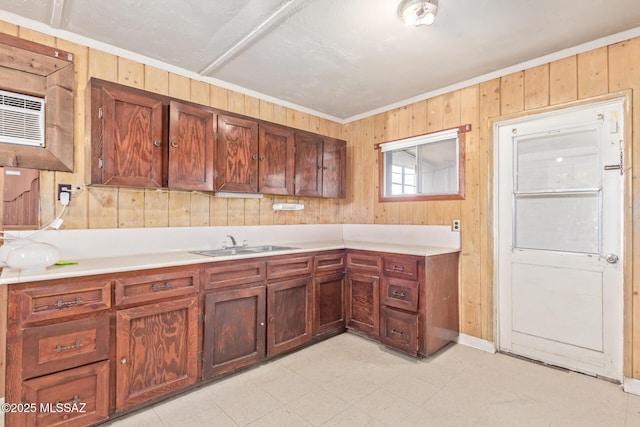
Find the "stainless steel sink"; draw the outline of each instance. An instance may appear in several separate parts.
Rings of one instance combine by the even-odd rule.
[[[241,246],[200,251],[190,251],[190,253],[212,257],[221,256],[246,255],[261,253],[273,252],[297,249],[296,247],[282,246],[268,245],[264,245],[260,246],[251,246],[241,247]]]

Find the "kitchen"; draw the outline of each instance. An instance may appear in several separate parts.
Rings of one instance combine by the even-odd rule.
[[[638,34],[633,34],[529,66],[522,66],[500,75],[344,123],[209,83],[133,59],[123,52],[119,54],[73,42],[33,29],[21,21],[3,22],[0,30],[4,33],[73,53],[75,72],[74,172],[40,172],[40,221],[45,222],[57,215],[61,208],[57,200],[57,185],[66,183],[82,188],[74,193],[64,218],[64,229],[74,230],[167,227],[229,227],[316,224],[369,224],[450,226],[454,219],[461,219],[461,262],[459,272],[460,334],[470,345],[493,350],[496,339],[495,321],[494,244],[492,193],[493,131],[491,125],[494,117],[511,117],[632,89],[634,101],[640,86],[637,64],[640,53]],[[87,137],[85,123],[87,98],[84,94],[90,78],[119,83],[175,98],[347,141],[346,199],[333,199],[287,196],[266,196],[261,199],[214,198],[205,193],[101,186],[85,187],[85,173],[89,168],[85,159]],[[471,130],[466,139],[466,192],[464,200],[391,203],[377,202],[377,152],[371,147],[375,144],[460,126],[471,123]],[[636,288],[633,267],[638,265],[638,221],[635,212],[636,189],[631,187],[625,210],[627,224],[626,269],[624,297],[624,370],[625,386],[637,389],[640,366],[636,329],[640,315],[634,303]],[[304,203],[302,211],[272,211],[273,203]],[[632,161],[626,163],[628,178],[640,155],[634,151]],[[633,117],[633,127],[638,126],[637,117]],[[223,243],[217,238],[214,247]],[[634,132],[633,141],[640,137]]]

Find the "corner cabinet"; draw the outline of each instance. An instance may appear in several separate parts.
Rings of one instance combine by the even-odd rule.
[[[334,198],[344,198],[346,194],[345,186],[346,174],[346,142],[341,140],[308,133],[297,132],[295,136],[295,196]]]
[[[200,191],[217,191],[332,198],[345,198],[346,142],[249,117],[244,116],[97,79],[91,79],[88,89],[86,132],[90,139],[86,152],[88,168],[85,182],[89,184],[151,188],[167,188]]]

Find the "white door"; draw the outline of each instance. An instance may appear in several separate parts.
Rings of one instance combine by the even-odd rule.
[[[618,99],[529,117],[496,124],[496,209],[499,349],[581,372],[622,380],[623,306],[623,179],[622,175],[623,125],[623,99]]]

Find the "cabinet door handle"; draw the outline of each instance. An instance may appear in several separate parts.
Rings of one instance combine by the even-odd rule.
[[[394,290],[392,293],[393,296],[402,297],[404,298],[406,295],[406,293],[404,292],[402,292]]]
[[[57,353],[64,351],[81,348],[82,346],[80,340],[76,340],[74,345],[68,346],[63,346],[59,344],[56,347],[54,351]]]
[[[260,322],[260,326],[264,326],[266,324],[264,322]]]
[[[162,285],[158,285],[155,283],[153,283],[151,289],[155,292],[157,291],[169,289],[171,287],[171,283],[170,282],[166,282]]]
[[[160,140],[154,140],[153,143],[154,146],[157,147],[161,147],[162,143]]]
[[[258,155],[257,154],[253,154],[252,157],[253,160],[257,160],[258,159]]]
[[[59,299],[55,305],[58,309],[69,308],[82,303],[82,298],[78,297],[73,301],[63,302],[63,300]]]
[[[177,148],[179,146],[178,141],[172,141],[171,144],[172,147]]]
[[[402,331],[398,331],[394,329],[391,329],[390,333],[393,334],[402,336],[403,334],[403,332]]]
[[[273,323],[275,321],[275,317],[271,317],[269,320],[270,323]]]
[[[401,266],[394,265],[392,268],[393,271],[403,272],[405,267]]]
[[[265,156],[261,156],[260,159],[260,161],[264,161],[265,160]]]
[[[127,364],[127,359],[123,357],[122,359],[121,357],[120,363],[123,365]]]

